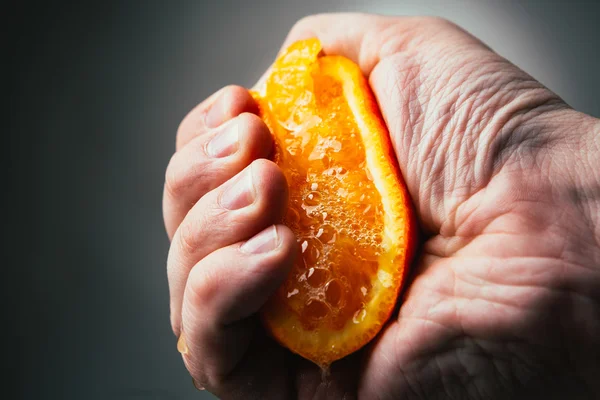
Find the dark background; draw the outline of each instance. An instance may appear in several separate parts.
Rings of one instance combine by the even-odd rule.
[[[161,195],[164,170],[174,148],[174,137],[179,121],[196,103],[227,83],[251,86],[271,62],[288,29],[299,18],[312,12],[361,10],[387,14],[417,14],[440,15],[457,22],[565,98],[575,108],[600,117],[600,6],[598,2],[512,1],[363,1],[308,0],[153,2],[155,1],[104,1],[79,3],[61,2],[15,2],[3,11],[3,62],[8,93],[8,173],[3,195],[5,230],[2,290],[9,338],[3,356],[4,391],[16,399],[186,399],[206,396],[195,391],[178,355],[168,321],[168,292],[165,269],[168,242],[161,220]]]

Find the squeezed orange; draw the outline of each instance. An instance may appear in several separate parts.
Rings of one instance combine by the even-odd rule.
[[[324,367],[364,346],[379,332],[394,308],[415,247],[415,222],[409,197],[392,150],[387,130],[367,81],[356,64],[344,57],[322,54],[320,42],[315,38],[292,44],[276,61],[263,87],[253,94],[259,105],[261,117],[273,133],[276,148],[274,160],[283,170],[290,188],[290,202],[284,221],[297,235],[299,251],[296,263],[286,281],[261,311],[265,326],[275,339],[292,351]]]

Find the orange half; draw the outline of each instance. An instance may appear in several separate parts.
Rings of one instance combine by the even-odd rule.
[[[276,61],[263,87],[253,94],[259,105],[261,117],[273,133],[276,147],[274,159],[285,173],[290,189],[290,202],[284,222],[297,236],[300,254],[288,278],[262,310],[264,324],[273,337],[292,351],[324,367],[364,346],[378,333],[394,309],[400,289],[404,281],[415,246],[415,224],[409,197],[390,145],[389,135],[369,86],[359,67],[346,57],[322,55],[320,42],[315,38],[294,43]]]

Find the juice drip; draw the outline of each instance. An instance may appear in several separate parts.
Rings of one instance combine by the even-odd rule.
[[[183,355],[184,355],[188,354],[189,350],[185,336],[183,332],[182,332],[177,342],[177,350]],[[192,377],[192,382],[194,386],[197,390],[202,391],[206,389],[194,379]]]
[[[182,332],[177,342],[177,349],[182,355],[186,355],[187,354],[189,350],[187,344],[184,333]]]

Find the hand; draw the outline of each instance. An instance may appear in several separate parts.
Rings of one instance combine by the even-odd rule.
[[[492,399],[593,398],[600,396],[600,165],[600,122],[570,109],[560,98],[455,25],[437,18],[397,18],[352,14],[314,16],[301,20],[292,30],[283,47],[298,39],[318,36],[326,53],[344,55],[358,63],[370,82],[388,126],[396,154],[426,236],[411,285],[405,293],[399,314],[367,349],[333,364],[330,380],[323,384],[317,367],[271,342],[256,322],[255,313],[284,278],[293,261],[296,243],[287,227],[275,224],[286,206],[286,183],[279,169],[267,160],[272,145],[268,130],[256,115],[256,106],[245,89],[229,87],[202,103],[185,118],[178,132],[177,151],[167,169],[164,203],[165,222],[172,241],[168,264],[173,329],[178,336],[184,330],[189,348],[182,358],[195,381],[224,398]],[[226,136],[238,142],[214,142],[210,139]]]

